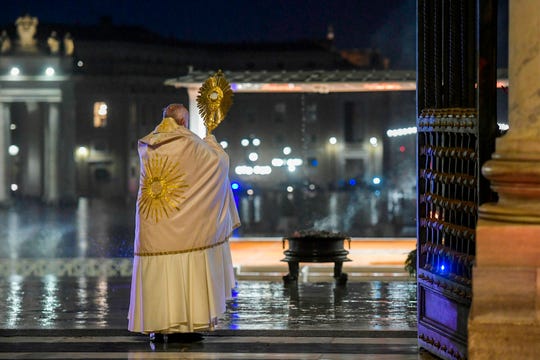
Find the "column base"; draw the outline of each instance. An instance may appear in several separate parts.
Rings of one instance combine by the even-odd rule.
[[[517,206],[511,206],[499,203],[484,203],[479,209],[479,217],[484,220],[510,223],[527,224],[540,224],[540,211],[538,204],[531,204],[525,200]]]
[[[540,352],[540,323],[536,322],[532,324],[525,324],[506,322],[491,323],[482,321],[477,321],[473,320],[469,321],[468,330],[469,335],[468,340],[468,356],[470,360],[517,359],[538,359]]]
[[[472,303],[468,321],[468,358],[473,359],[537,359],[540,350],[540,224],[507,223],[479,219],[477,226],[476,264],[473,270],[473,292]]]

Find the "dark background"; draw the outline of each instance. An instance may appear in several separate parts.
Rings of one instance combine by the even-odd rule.
[[[0,11],[0,24],[11,27],[18,17],[27,14],[37,17],[42,24],[73,24],[90,25],[99,23],[104,16],[110,17],[114,25],[140,25],[164,36],[187,41],[210,43],[283,42],[325,38],[329,25],[333,27],[335,35],[334,46],[339,49],[364,48],[375,48],[390,59],[392,68],[415,69],[416,0],[380,0],[376,1],[352,0],[323,1],[319,0],[256,0],[154,1],[102,0],[86,1],[64,0],[11,0],[2,4]]]

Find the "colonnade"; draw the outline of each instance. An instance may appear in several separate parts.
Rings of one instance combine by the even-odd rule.
[[[62,149],[60,136],[61,128],[61,113],[60,104],[55,97],[48,99],[40,99],[45,101],[43,121],[43,148],[31,153],[24,151],[23,146],[39,146],[35,144],[15,144],[21,149],[20,153],[13,156],[21,156],[25,154],[23,161],[26,165],[21,170],[20,177],[41,177],[18,185],[17,191],[23,196],[33,192],[25,188],[25,184],[31,183],[36,184],[41,184],[40,195],[42,201],[48,204],[57,204],[61,199],[60,182],[61,164],[59,164],[59,153],[67,149]],[[23,94],[20,98],[7,98],[0,93],[0,205],[10,204],[12,188],[13,168],[8,148],[12,145],[11,127],[13,114],[11,110],[11,103],[27,101]]]

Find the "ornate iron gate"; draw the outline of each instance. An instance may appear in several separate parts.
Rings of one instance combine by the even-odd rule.
[[[418,0],[417,136],[417,166],[418,174],[417,227],[418,345],[445,359],[465,359],[467,355],[467,320],[472,297],[472,269],[475,257],[475,231],[479,205],[487,200],[491,193],[480,174],[481,166],[493,151],[496,128],[495,106],[496,74],[493,30],[496,19],[494,8],[484,19],[477,16],[477,6],[493,5],[494,0]]]

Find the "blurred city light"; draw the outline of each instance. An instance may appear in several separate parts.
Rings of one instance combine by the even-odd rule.
[[[107,107],[106,103],[102,103],[99,105],[98,114],[98,115],[102,116],[106,116],[107,114],[108,107]]]
[[[293,158],[286,160],[286,162],[287,166],[301,166],[303,164],[303,160],[299,158]]]
[[[8,151],[9,155],[14,156],[16,156],[19,152],[19,147],[15,145],[11,145],[10,147],[9,145]]]
[[[287,146],[288,147],[284,147],[283,149],[283,153],[284,155],[288,155],[290,154],[292,150],[291,148]]]
[[[220,144],[223,149],[226,149],[228,146],[228,142],[226,141],[221,141]]]
[[[11,190],[13,191],[17,191],[18,189],[18,185],[16,184],[11,184]]]
[[[244,139],[241,140],[241,144],[243,147],[247,147],[249,144],[249,140],[244,138]]]
[[[52,76],[56,73],[55,72],[54,68],[51,67],[47,67],[45,71],[45,75],[48,76]]]
[[[378,145],[378,139],[375,137],[371,137],[369,140],[370,144],[375,147]]]
[[[239,175],[267,175],[271,174],[272,170],[270,166],[258,166],[250,167],[252,166],[240,165],[242,166],[237,166],[235,169],[235,173]]]
[[[254,194],[254,190],[253,189],[249,189],[245,192],[250,196],[252,196]]]
[[[235,173],[239,175],[252,175],[253,173],[253,168],[250,166],[240,165],[242,166],[237,166],[235,169]]]
[[[330,137],[328,141],[329,141],[329,143],[333,145],[337,143],[337,138],[335,137]]]
[[[10,130],[15,130],[17,128],[16,124],[12,123],[10,125]]]
[[[409,135],[416,134],[417,132],[417,128],[415,127],[406,127],[408,128],[388,129],[386,133],[388,137],[395,137]],[[504,131],[509,129],[509,125],[508,124],[498,123],[498,125],[499,129]]]
[[[254,174],[259,175],[269,175],[272,171],[271,167],[269,166],[255,166],[254,169]]]
[[[17,67],[12,67],[10,71],[10,75],[14,76],[18,76],[20,73],[20,69]]]
[[[260,139],[256,138],[255,137],[252,141],[252,144],[255,146],[259,146],[261,142]]]
[[[408,128],[389,129],[386,133],[388,137],[395,137],[407,135],[416,134],[417,132],[417,128],[415,127],[406,127]]]
[[[282,159],[278,158],[273,158],[271,162],[272,166],[277,167],[283,166],[285,163],[286,162]]]
[[[258,160],[258,156],[259,157],[257,153],[253,152],[249,154],[248,157],[250,161],[254,161]]]
[[[233,190],[237,190],[241,187],[240,186],[237,182],[233,182],[231,185],[231,187]]]
[[[294,190],[295,189],[291,186],[287,186],[287,192],[292,193]]]
[[[377,185],[381,183],[381,178],[379,177],[373,177],[372,182],[375,185]]]
[[[89,155],[89,151],[88,148],[84,147],[85,146],[80,146],[76,151],[76,156],[81,158],[85,158]]]

